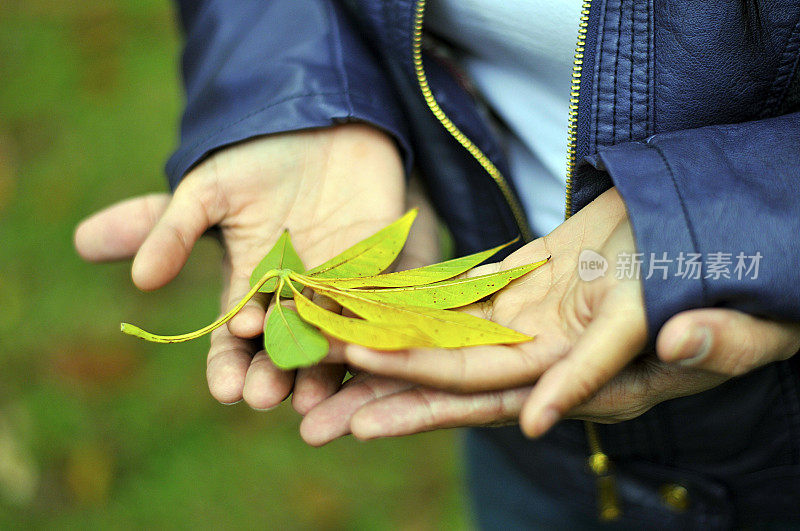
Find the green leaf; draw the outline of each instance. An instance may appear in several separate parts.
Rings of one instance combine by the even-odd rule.
[[[250,279],[250,285],[253,286],[262,278],[264,274],[271,270],[276,270],[289,269],[298,273],[305,273],[305,268],[301,260],[292,244],[288,229],[283,231],[273,247],[254,269]],[[278,279],[276,278],[268,281],[259,289],[260,292],[267,293],[275,292]],[[282,291],[281,296],[287,298],[292,298],[292,291],[287,287]]]
[[[347,290],[360,296],[373,300],[395,305],[405,305],[444,309],[460,307],[472,303],[500,290],[514,280],[543,265],[548,260],[543,260],[536,263],[517,267],[509,270],[470,278],[453,279],[426,285],[394,288]]]
[[[408,236],[409,231],[418,211],[414,208],[396,221],[369,237],[354,245],[330,260],[310,270],[307,275],[314,277],[327,278],[363,277],[376,275],[389,267],[399,254],[403,247]]]
[[[277,367],[286,370],[313,365],[317,363],[327,355],[329,346],[326,338],[312,325],[302,319],[296,311],[285,307],[279,301],[270,313],[265,323],[264,332],[264,347],[270,358]]]
[[[452,348],[490,344],[518,343],[528,341],[531,337],[507,328],[493,322],[470,315],[464,312],[412,306],[395,305],[359,296],[356,291],[342,291],[328,288],[321,285],[312,285],[314,290],[334,300],[346,308],[367,320],[384,323],[419,331],[432,339],[437,347]]]
[[[422,285],[441,281],[455,277],[480,264],[507,246],[513,244],[515,240],[488,250],[439,263],[408,270],[367,277],[325,279],[325,284],[340,288],[385,287],[401,287]]]
[[[315,304],[298,292],[294,298],[299,313],[302,318],[334,337],[343,341],[362,345],[371,348],[381,350],[398,350],[410,348],[432,346],[436,343],[417,330],[409,326],[401,327],[386,323],[369,321],[361,319],[348,317],[327,310]]]

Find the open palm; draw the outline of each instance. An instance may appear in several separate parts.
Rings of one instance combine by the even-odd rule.
[[[133,282],[143,290],[157,289],[173,279],[185,263],[197,239],[212,227],[217,227],[225,250],[224,267],[226,279],[222,302],[223,312],[235,304],[249,289],[249,277],[254,267],[287,227],[299,253],[307,267],[321,263],[394,220],[403,211],[405,190],[402,165],[395,145],[386,135],[366,125],[350,124],[332,128],[263,137],[219,150],[186,175],[173,195],[158,194],[130,200],[111,207],[84,221],[75,232],[76,247],[84,258],[94,261],[125,259],[136,254],[132,269]],[[303,369],[296,374],[276,369],[252,339],[262,331],[267,298],[253,299],[228,325],[212,333],[207,372],[210,392],[219,402],[232,403],[244,398],[253,408],[268,409],[280,403],[294,389],[294,406],[303,412],[339,388],[345,368],[331,365]]]

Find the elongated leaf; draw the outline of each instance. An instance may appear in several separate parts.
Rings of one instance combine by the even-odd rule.
[[[441,281],[455,277],[478,265],[501,250],[517,240],[487,250],[439,263],[409,270],[359,278],[339,278],[325,279],[325,284],[340,288],[383,287],[402,287],[422,285]]]
[[[397,350],[409,348],[433,346],[434,342],[416,329],[409,326],[403,327],[381,322],[374,322],[340,315],[317,306],[301,294],[295,293],[295,300],[299,314],[303,319],[316,326],[330,335],[343,341],[353,343],[380,350]]]
[[[282,306],[279,302],[273,309],[265,323],[264,332],[264,346],[267,353],[275,365],[285,370],[314,365],[327,355],[329,346],[326,338],[313,326],[304,320],[293,310]]]
[[[137,326],[127,323],[121,323],[121,331],[148,341],[163,343],[173,343],[182,342],[197,338],[210,332],[225,324],[237,314],[253,296],[257,293],[261,286],[271,278],[277,275],[277,271],[271,271],[269,275],[265,274],[257,283],[252,286],[250,291],[232,308],[222,316],[210,324],[196,331],[177,335],[158,335],[144,330]]]
[[[411,226],[418,211],[414,209],[408,212],[398,220],[358,243],[321,265],[314,268],[308,272],[308,276],[327,278],[362,277],[376,275],[391,265],[401,251],[406,240]]]
[[[373,300],[395,305],[408,305],[444,309],[460,307],[472,303],[500,290],[514,280],[539,267],[548,261],[544,260],[536,263],[517,267],[509,270],[471,278],[453,279],[426,285],[418,286],[394,288],[365,289],[351,290],[355,294]]]
[[[290,269],[298,273],[303,273],[305,268],[301,260],[293,246],[291,240],[288,230],[285,230],[278,239],[273,247],[255,268],[250,279],[250,285],[253,286],[259,281],[264,274],[271,270]],[[277,282],[277,278],[267,281],[258,291],[265,293],[270,293],[276,290]],[[285,298],[292,298],[292,292],[287,286],[280,295]]]
[[[435,341],[435,346],[449,348],[463,347],[477,345],[527,342],[531,337],[486,320],[458,311],[419,307],[394,305],[360,296],[354,291],[346,292],[327,288],[316,284],[314,290],[329,297],[365,319],[377,322],[389,323],[395,326],[408,326],[421,332]]]

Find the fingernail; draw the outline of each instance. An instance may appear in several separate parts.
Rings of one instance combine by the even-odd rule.
[[[273,410],[277,408],[280,404],[279,404],[265,408],[258,408],[250,406],[252,410],[259,412],[264,412]]]
[[[671,362],[676,363],[681,366],[692,366],[697,364],[704,360],[710,353],[713,341],[713,337],[710,329],[704,326],[697,326],[689,329],[676,345],[672,352],[671,358]]]
[[[543,410],[538,416],[538,418],[534,423],[532,429],[526,430],[526,433],[529,437],[534,438],[540,437],[556,424],[560,418],[560,414],[555,409],[548,407]]]
[[[237,404],[243,401],[240,399],[233,402],[220,402],[221,405],[230,406]]]

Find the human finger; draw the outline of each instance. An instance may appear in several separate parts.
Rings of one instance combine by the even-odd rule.
[[[177,189],[163,214],[145,239],[135,257],[131,272],[134,283],[142,290],[154,290],[164,285],[175,277],[184,265],[196,241],[205,231],[223,220],[227,211],[222,193],[216,186],[196,180],[183,182]]]
[[[524,433],[530,437],[537,437],[543,434],[573,408],[587,400],[626,366],[644,347],[646,340],[646,324],[643,306],[637,293],[629,289],[613,291],[601,304],[596,315],[578,339],[568,354],[544,373],[536,384],[521,413],[520,424]]]
[[[800,324],[768,320],[730,309],[709,308],[685,311],[671,318],[660,330],[656,343],[657,354],[662,361],[732,376],[739,376],[770,362],[787,359],[800,350]]]
[[[77,251],[83,259],[92,262],[102,262],[129,259],[134,256],[166,209],[171,199],[170,194],[160,193],[132,198],[112,205],[88,217],[77,226],[74,235],[74,244]]]
[[[366,373],[362,373],[349,380],[340,391],[310,410],[306,415],[300,425],[300,433],[305,442],[313,446],[321,446],[337,438],[350,433],[350,420],[354,413],[365,404],[373,400],[410,388],[415,384],[398,380],[376,377]]]
[[[421,387],[415,387],[366,404],[353,415],[350,424],[350,429],[354,436],[361,440],[408,435],[438,429],[472,426],[497,426],[516,421],[525,399],[530,392],[530,387],[474,394],[454,394],[439,390]]]

